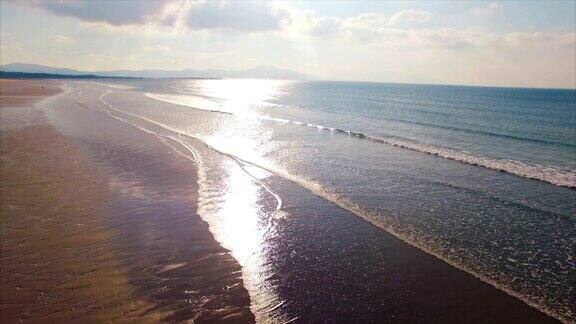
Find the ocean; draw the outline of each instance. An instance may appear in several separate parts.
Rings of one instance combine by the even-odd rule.
[[[303,246],[297,242],[287,247],[281,239],[297,213],[310,214],[316,230],[304,226],[290,236],[307,234],[307,239],[339,255],[340,267],[354,267],[356,254],[370,259],[385,248],[372,231],[389,233],[412,246],[503,291],[548,314],[567,321],[575,319],[576,228],[576,90],[533,89],[320,81],[307,82],[264,80],[144,80],[98,82],[79,81],[67,83],[70,93],[77,104],[156,137],[166,145],[198,166],[199,190],[198,212],[222,246],[229,250],[242,267],[242,276],[252,302],[251,308],[257,319],[276,319],[287,321],[300,317],[296,301],[281,297],[293,293],[284,291],[294,277],[279,275],[280,255],[301,255]],[[328,214],[319,219],[311,216],[323,212],[322,203],[311,203],[299,190],[305,191],[346,211],[345,215]],[[374,261],[363,266],[381,267],[381,263]],[[328,226],[330,235],[318,231]]]

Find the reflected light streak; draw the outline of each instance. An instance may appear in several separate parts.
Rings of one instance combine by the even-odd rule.
[[[274,232],[271,226],[278,202],[275,197],[258,181],[271,175],[258,167],[243,166],[235,159],[215,154],[209,163],[202,166],[201,187],[201,212],[210,225],[212,231],[223,246],[229,250],[242,267],[244,284],[251,296],[251,307],[258,321],[282,321],[281,309],[277,306],[281,304],[269,279],[272,274],[267,262],[268,247],[267,237]],[[211,80],[201,83],[204,87],[202,94],[222,98],[222,104],[225,109],[234,111],[236,115],[240,114],[242,118],[223,119],[217,131],[205,139],[206,143],[220,151],[231,154],[260,165],[267,163],[265,157],[266,153],[273,149],[270,139],[272,134],[270,129],[266,129],[259,118],[243,118],[256,113],[253,106],[265,103],[275,92],[281,82],[261,80]]]
[[[267,234],[270,229],[270,223],[274,213],[276,201],[255,178],[250,175],[234,160],[226,158],[219,161],[220,165],[204,176],[203,187],[205,194],[201,196],[202,215],[208,220],[212,231],[219,242],[229,250],[242,267],[244,285],[251,295],[251,308],[258,320],[281,320],[274,314],[266,312],[280,303],[274,289],[268,280],[272,274],[267,264]],[[218,195],[215,199],[214,194]]]

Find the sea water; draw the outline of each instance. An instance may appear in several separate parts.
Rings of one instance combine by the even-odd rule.
[[[195,154],[200,153],[193,146],[201,142],[210,153],[230,157],[235,162],[223,169],[249,172],[253,182],[266,177],[266,172],[281,176],[328,200],[407,242],[551,314],[564,319],[574,318],[574,277],[576,270],[576,90],[502,88],[343,82],[304,82],[261,80],[124,80],[109,83],[99,95],[100,105],[111,115],[160,136],[168,143],[179,143]],[[272,194],[271,218],[283,218],[281,198]],[[204,162],[205,182],[218,178],[215,163]],[[261,243],[267,239],[265,230],[257,239]]]

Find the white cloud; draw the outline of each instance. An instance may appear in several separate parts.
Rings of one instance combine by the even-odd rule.
[[[426,11],[418,10],[414,10],[406,9],[408,10],[403,10],[395,14],[389,19],[388,24],[394,26],[398,25],[405,22],[422,24],[428,22],[432,17],[431,13]]]
[[[312,36],[321,37],[325,39],[343,37],[354,40],[363,41],[371,41],[381,39],[396,40],[405,38],[409,34],[403,29],[396,28],[396,26],[415,23],[420,24],[427,22],[431,19],[431,14],[425,11],[411,10],[403,10],[389,17],[376,13],[364,13],[344,19],[329,17],[319,17],[311,16],[311,25],[310,32]]]
[[[71,41],[72,40],[71,38],[61,34],[58,34],[54,37],[54,41],[58,43],[67,43]]]
[[[339,33],[342,26],[342,22],[340,18],[326,17],[322,17],[317,19],[312,27],[311,32],[312,35],[327,39],[331,38]]]
[[[502,5],[496,2],[493,2],[486,5],[486,6],[474,8],[472,10],[472,14],[476,16],[487,16],[493,14],[501,9]]]
[[[385,26],[389,24],[389,18],[383,15],[375,13],[363,13],[346,19],[346,25],[352,28],[379,28]]]
[[[481,50],[496,51],[507,48],[533,46],[533,48],[551,46],[551,48],[575,46],[574,33],[500,33],[490,32],[481,27],[455,28],[418,28],[396,27],[401,18],[410,21],[426,22],[429,18],[428,14],[420,13],[415,16],[413,11],[406,10],[389,17],[375,13],[366,13],[343,19],[332,17],[317,17],[312,14],[309,18],[311,26],[307,32],[314,37],[319,37],[341,43],[346,42],[352,42],[362,45],[375,45],[381,48],[410,49],[437,49],[455,51],[459,51],[477,49]]]

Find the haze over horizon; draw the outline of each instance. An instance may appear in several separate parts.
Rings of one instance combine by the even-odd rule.
[[[176,1],[120,1],[103,3],[94,1],[1,1],[1,21],[0,64],[31,63],[84,71],[217,69],[238,71],[264,65],[290,70],[328,80],[342,80],[525,87],[576,88],[576,6],[574,2],[493,2],[489,1],[443,2],[412,1],[406,2],[276,2]]]

